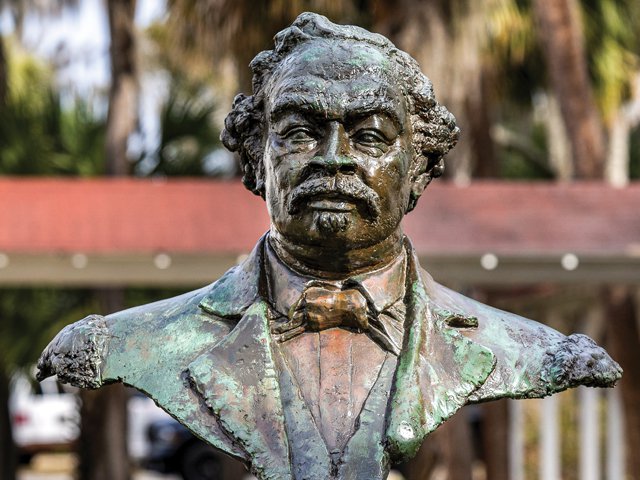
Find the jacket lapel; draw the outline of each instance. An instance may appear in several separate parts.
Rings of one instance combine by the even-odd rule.
[[[408,293],[406,325],[407,330],[404,347],[399,359],[395,380],[395,387],[391,402],[387,433],[389,452],[395,461],[410,458],[415,455],[425,436],[434,430],[466,403],[469,395],[483,384],[495,366],[495,357],[491,351],[465,337],[458,329],[477,327],[477,319],[439,309],[428,297],[423,280],[419,275],[417,258],[411,256],[408,278]],[[408,245],[408,251],[413,253],[413,249]]]
[[[288,445],[277,369],[272,348],[267,311],[267,303],[259,298],[262,239],[245,262],[226,273],[212,288],[200,303],[202,309],[217,316],[231,319],[241,317],[234,329],[209,351],[199,357],[188,366],[187,375],[193,388],[203,400],[206,406],[216,417],[228,436],[246,452],[251,460],[252,471],[261,479],[291,479]]]
[[[274,362],[268,323],[266,302],[260,300],[249,308],[232,332],[228,335],[209,352],[199,357],[188,366],[188,374],[193,387],[204,400],[205,404],[217,418],[225,432],[245,450],[251,459],[252,471],[262,479],[284,479],[291,478],[289,463],[288,444],[284,426],[284,419],[277,370]]]
[[[253,470],[263,479],[292,479],[282,396],[278,368],[271,345],[266,302],[260,299],[260,269],[264,236],[246,261],[228,272],[214,284],[200,304],[202,309],[216,316],[231,319],[241,318],[235,328],[211,350],[198,358],[189,366],[187,374],[194,388],[231,438],[242,446],[252,460]],[[473,328],[475,319],[441,309],[430,300],[418,271],[419,267],[409,243],[406,250],[410,252],[405,343],[395,374],[386,433],[388,450],[393,462],[409,458],[416,453],[424,438],[465,404],[470,394],[485,382],[495,365],[495,358],[490,350],[473,342],[460,333],[459,328]]]

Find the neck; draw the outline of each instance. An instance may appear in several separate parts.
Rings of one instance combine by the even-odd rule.
[[[402,252],[404,235],[400,228],[390,236],[378,244],[361,248],[346,249],[319,245],[302,245],[291,242],[283,236],[272,226],[269,235],[270,244],[280,258],[290,267],[305,275],[328,279],[339,279],[379,269],[393,261]]]

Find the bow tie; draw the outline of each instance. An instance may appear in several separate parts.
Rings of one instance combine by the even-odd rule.
[[[290,312],[289,317],[295,321],[305,324],[309,331],[319,331],[336,327],[351,328],[364,331],[368,330],[367,305],[367,300],[360,291],[353,288],[341,290],[331,284],[319,284],[308,286]]]
[[[320,331],[335,327],[353,329],[365,332],[369,327],[367,298],[356,288],[346,288],[342,290],[333,284],[315,281],[309,283],[298,300],[293,304],[288,313],[289,321],[279,323],[273,326],[273,333],[284,335],[282,340],[286,340],[306,331]]]
[[[318,281],[310,281],[297,302],[293,304],[288,313],[288,320],[273,323],[271,329],[281,342],[294,338],[305,332],[317,332],[331,328],[345,328],[367,333],[384,348],[397,354],[399,350],[399,345],[389,337],[388,329],[381,323],[375,310],[370,306],[366,296],[358,288],[357,282],[346,282],[341,289],[335,285]]]

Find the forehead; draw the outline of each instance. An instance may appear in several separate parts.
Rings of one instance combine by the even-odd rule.
[[[300,47],[283,60],[274,72],[267,86],[267,98],[266,105],[269,118],[277,116],[282,112],[297,110],[306,111],[327,117],[335,116],[339,117],[376,112],[386,113],[404,126],[407,113],[407,106],[397,75],[397,64],[376,47],[361,42],[329,40],[315,40]]]

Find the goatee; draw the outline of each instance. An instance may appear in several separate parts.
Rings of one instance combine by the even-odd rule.
[[[325,235],[332,234],[345,231],[349,226],[351,222],[350,214],[346,212],[322,211],[314,213],[314,227],[321,233]]]

